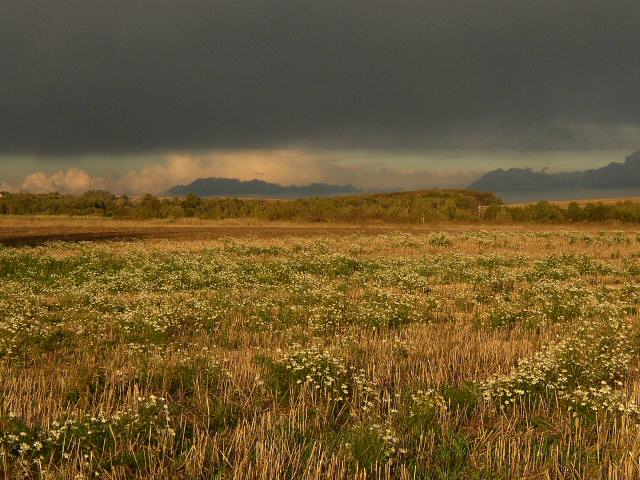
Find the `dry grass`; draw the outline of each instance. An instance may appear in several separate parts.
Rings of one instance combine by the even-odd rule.
[[[161,237],[132,242],[54,243],[34,248],[0,248],[0,473],[6,478],[99,478],[368,479],[373,478],[424,479],[631,479],[639,477],[640,429],[634,406],[640,397],[636,308],[640,293],[640,245],[636,232],[542,231],[531,226],[482,231],[479,226],[404,233],[382,227],[359,234],[326,225],[301,235],[289,225],[271,225],[282,234],[231,238],[233,223],[193,221],[187,227],[226,229],[224,235]],[[551,365],[566,358],[575,368],[568,381],[548,376],[535,386],[503,377],[560,338],[571,347],[544,361]],[[4,228],[123,228],[131,223],[89,219],[4,219]],[[602,389],[605,384],[616,409],[591,400],[569,412],[576,389]],[[516,400],[507,404],[489,380],[505,385]],[[176,228],[163,222],[149,222],[134,228]],[[602,343],[587,363],[580,359]],[[259,224],[238,225],[258,231]]]

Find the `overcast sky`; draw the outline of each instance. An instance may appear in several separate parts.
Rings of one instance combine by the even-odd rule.
[[[98,186],[130,191],[143,189],[157,192],[201,175],[255,178],[283,182],[325,181],[371,187],[461,186],[486,169],[515,166],[548,167],[556,171],[604,165],[640,147],[640,2],[636,0],[437,0],[152,0],[84,0],[34,1],[0,0],[0,187],[69,190]]]

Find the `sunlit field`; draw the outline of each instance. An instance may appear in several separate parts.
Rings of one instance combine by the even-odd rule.
[[[372,479],[640,479],[640,396],[638,306],[640,302],[640,236],[634,232],[481,230],[477,228],[434,232],[351,234],[195,239],[69,243],[50,242],[38,247],[0,248],[0,478],[87,479]]]

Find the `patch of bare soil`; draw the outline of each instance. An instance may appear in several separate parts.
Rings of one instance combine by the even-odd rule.
[[[36,246],[53,241],[77,242],[86,241],[125,241],[143,239],[198,240],[217,239],[221,237],[250,237],[271,238],[293,236],[298,237],[328,235],[376,234],[400,231],[413,231],[426,230],[408,227],[380,226],[349,227],[324,225],[315,227],[275,226],[261,226],[178,226],[164,227],[160,226],[146,227],[121,227],[113,228],[93,227],[89,229],[77,228],[57,228],[49,226],[41,227],[39,226],[0,228],[0,244],[13,247],[26,246]]]

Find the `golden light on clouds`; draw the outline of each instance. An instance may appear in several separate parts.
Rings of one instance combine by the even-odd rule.
[[[298,185],[320,182],[335,184],[351,184],[363,189],[411,189],[431,187],[463,186],[475,178],[477,172],[435,172],[425,169],[389,166],[379,162],[348,164],[348,156],[293,149],[218,151],[199,154],[169,153],[154,162],[148,162],[140,168],[129,170],[119,174],[107,173],[92,175],[84,170],[76,168],[50,173],[39,171],[29,174],[17,185],[4,184],[3,189],[13,191],[79,193],[92,189],[105,189],[118,194],[123,193],[137,195],[148,192],[159,194],[178,184],[187,184],[198,178],[212,177],[235,178],[242,180],[258,179],[285,185]]]

